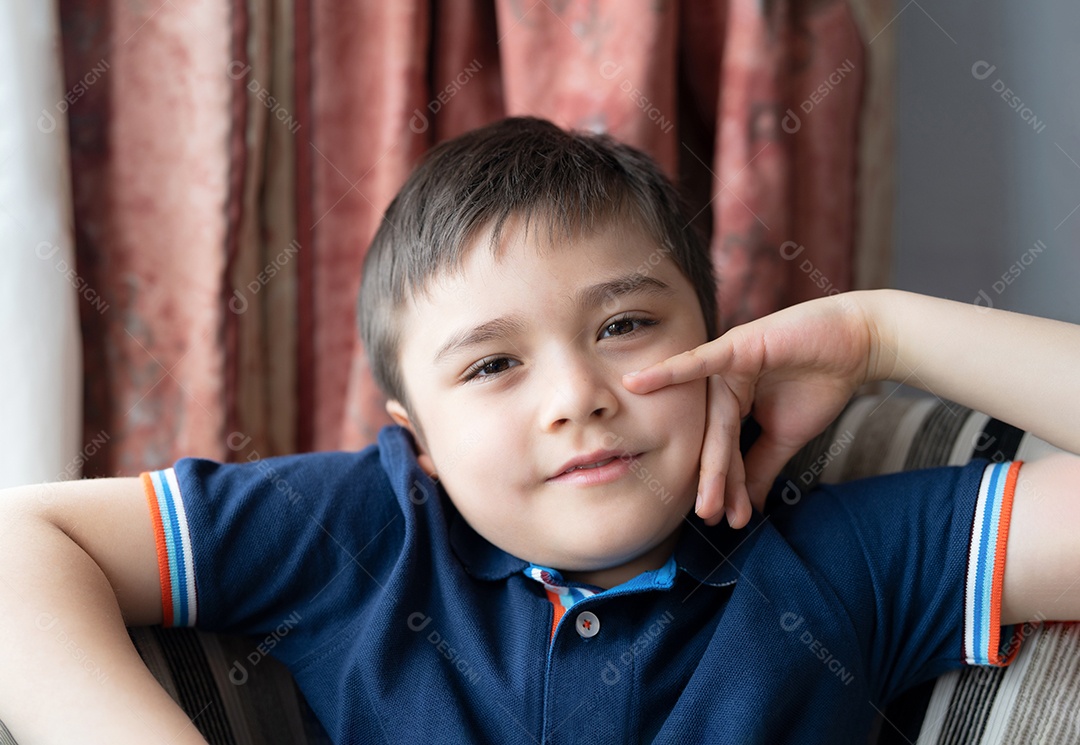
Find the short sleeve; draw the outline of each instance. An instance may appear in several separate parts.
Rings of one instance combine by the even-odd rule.
[[[937,468],[870,478],[839,485],[822,486],[792,504],[789,498],[769,516],[849,618],[867,667],[866,673],[882,702],[909,688],[964,664],[1006,665],[1015,657],[1020,641],[1011,627],[1001,627],[1001,602],[1011,505],[1020,463],[975,461],[964,467]]]
[[[404,528],[400,509],[374,446],[360,453],[314,453],[229,465],[202,459],[182,459],[170,468],[141,475],[154,530],[165,626],[192,626],[231,633],[258,634],[280,627],[284,619],[305,620],[301,626],[307,634],[326,627],[330,619],[350,616],[340,610],[349,606],[357,613],[384,584],[401,545]]]

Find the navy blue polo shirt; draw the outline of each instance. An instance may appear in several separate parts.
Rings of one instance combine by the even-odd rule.
[[[864,740],[878,710],[906,688],[966,663],[1007,664],[1017,645],[1001,643],[1000,594],[1011,497],[1019,465],[985,463],[908,473],[819,489],[796,500],[776,489],[765,517],[757,513],[741,531],[686,519],[671,565],[638,581],[576,600],[552,630],[554,607],[527,561],[505,553],[474,533],[440,488],[418,468],[411,439],[402,428],[387,427],[376,444],[360,452],[314,453],[233,465],[183,458],[173,468],[143,475],[156,535],[166,623],[250,635],[288,667],[335,742],[752,742]],[[232,675],[240,681],[259,655],[236,661]]]

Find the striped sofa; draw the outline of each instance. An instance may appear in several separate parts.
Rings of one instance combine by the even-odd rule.
[[[1048,624],[1027,629],[1030,633],[1014,663],[1007,669],[972,668],[950,673],[899,698],[879,718],[871,742],[887,744],[1080,742],[1080,625]],[[284,667],[265,654],[270,641],[233,638],[184,629],[132,628],[131,637],[150,670],[187,712],[210,743],[239,745],[324,743],[329,742]],[[992,460],[1031,459],[1054,449],[1043,441],[977,412],[931,397],[913,398],[894,393],[857,396],[831,426],[793,458],[783,474],[795,488],[806,491],[820,482],[837,482],[883,473],[952,464],[961,465],[978,456]],[[15,743],[0,723],[0,745]]]
[[[1080,743],[1080,624],[1029,624],[1022,630],[1026,638],[1016,658],[1008,668],[967,668],[944,675],[901,696],[879,718],[872,742],[882,745],[909,743],[932,745],[1051,743]],[[786,465],[784,476],[804,491],[820,482],[833,483],[888,473],[947,465],[962,465],[977,457],[992,460],[1031,460],[1058,450],[1029,433],[956,404],[928,396],[910,397],[894,393],[856,397],[833,423]]]

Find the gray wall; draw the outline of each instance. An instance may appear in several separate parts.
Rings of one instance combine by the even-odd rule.
[[[900,288],[1080,323],[1080,42],[1080,4],[1073,0],[1052,0],[1046,3],[958,0],[895,0],[897,45],[896,211],[894,229],[893,286]]]

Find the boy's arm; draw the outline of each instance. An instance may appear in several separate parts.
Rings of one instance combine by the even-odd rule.
[[[867,379],[903,382],[1006,421],[1072,453],[1080,453],[1080,376],[1080,326],[1073,324],[898,291],[869,291],[847,295],[861,306],[873,328],[870,337],[873,343]]]
[[[145,667],[126,633],[125,626],[161,623],[162,611],[157,556],[146,497],[139,479],[117,478],[28,486],[0,491],[0,677],[0,718],[19,742],[205,743],[200,734]]]
[[[803,303],[734,329],[722,337],[624,379],[629,390],[641,393],[710,375],[709,425],[703,450],[698,515],[717,523],[727,506],[730,524],[745,525],[750,500],[760,508],[769,486],[790,457],[837,416],[857,388],[865,382],[888,379],[912,385],[1014,424],[1071,453],[1080,452],[1080,407],[1076,371],[1080,369],[1080,326],[891,290],[849,293]],[[1073,620],[1080,618],[1080,539],[1068,527],[1080,524],[1080,457],[1064,455],[1024,465],[1015,490],[1002,603],[1002,624],[1040,618]],[[738,421],[752,411],[763,432],[742,462],[738,448]]]

